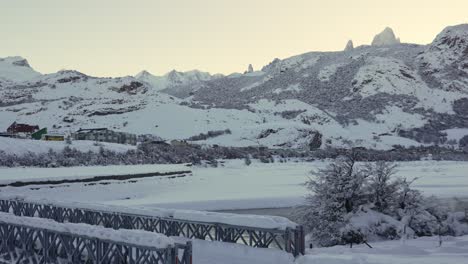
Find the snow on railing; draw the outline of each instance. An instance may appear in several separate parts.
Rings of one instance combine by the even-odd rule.
[[[168,236],[179,236],[206,240],[239,243],[254,247],[271,247],[290,252],[296,256],[304,253],[304,232],[302,227],[283,217],[228,214],[182,210],[157,209],[151,210],[138,209],[114,206],[96,205],[77,203],[69,203],[50,201],[32,201],[18,197],[11,197],[0,196],[0,210],[4,212],[10,212],[20,216],[32,216],[51,219],[60,222],[84,223],[94,225],[100,225],[117,229],[139,229],[164,234]]]
[[[58,223],[53,220],[12,215],[5,213],[0,213],[0,260],[16,263],[64,263],[115,263],[182,264],[191,264],[192,258],[192,250],[191,241],[184,244],[178,244],[172,239],[163,235],[139,230],[117,230],[84,224]]]
[[[299,225],[284,217],[259,215],[251,215],[224,213],[201,211],[158,208],[130,207],[110,205],[75,202],[65,202],[43,199],[31,199],[24,195],[10,195],[0,194],[0,200],[10,200],[21,201],[28,203],[46,205],[53,205],[59,207],[74,209],[85,209],[89,211],[106,212],[133,215],[149,216],[161,218],[166,218],[190,221],[195,222],[210,223],[215,224],[238,225],[247,227],[284,230],[288,228],[295,229]]]

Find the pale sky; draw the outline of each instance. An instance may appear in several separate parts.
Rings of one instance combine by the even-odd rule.
[[[251,62],[256,70],[276,58],[284,58],[310,51],[329,51],[342,50],[349,39],[353,40],[355,45],[370,44],[374,35],[390,25],[402,42],[425,44],[430,43],[444,27],[468,22],[468,0],[300,0],[75,0],[0,0],[0,57],[19,55],[25,57],[35,69],[43,73],[49,73],[64,69],[75,69],[94,76],[116,76],[133,75],[144,69],[156,75],[161,75],[173,69],[182,71],[196,69],[217,73],[243,72]]]

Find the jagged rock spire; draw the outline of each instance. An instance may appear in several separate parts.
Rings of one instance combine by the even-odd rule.
[[[345,49],[343,50],[346,51],[352,50],[354,49],[354,45],[352,40],[349,40],[346,45]]]
[[[375,36],[372,42],[372,46],[383,46],[399,44],[400,43],[400,39],[396,37],[392,29],[388,27],[386,27],[383,31]]]
[[[252,64],[249,64],[248,66],[247,73],[252,73],[254,70]]]

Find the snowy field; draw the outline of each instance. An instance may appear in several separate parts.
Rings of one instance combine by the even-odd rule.
[[[194,264],[243,264],[247,263],[264,264],[466,264],[468,261],[468,236],[460,237],[443,237],[443,242],[440,247],[438,237],[423,237],[415,239],[377,242],[371,243],[372,249],[364,245],[354,245],[352,249],[347,246],[337,246],[325,248],[306,249],[306,255],[300,257],[295,260],[291,255],[281,251],[270,249],[263,249],[251,248],[242,245],[213,242],[194,240],[193,246],[194,252]]]
[[[212,243],[204,241],[195,240],[193,245],[194,247],[194,264],[244,264],[248,263],[263,264],[466,264],[468,261],[468,236],[461,237],[445,237],[441,247],[439,247],[438,237],[425,237],[412,240],[398,241],[390,241],[371,243],[372,249],[364,245],[358,245],[351,248],[343,246],[338,246],[327,248],[310,249],[306,251],[306,255],[294,260],[291,255],[277,250],[267,249],[255,249],[240,245],[227,245],[223,243]]]
[[[84,179],[99,176],[124,175],[133,174],[160,173],[186,171],[190,171],[190,168],[184,165],[172,164],[160,164],[154,165],[148,164],[150,165],[136,165],[114,166],[99,166],[77,167],[45,168],[22,167],[10,168],[0,167],[0,184],[8,184],[14,182],[45,181],[52,180],[60,180],[65,179],[69,180],[76,179]]]
[[[337,246],[326,248],[310,249],[306,251],[306,255],[294,260],[291,255],[285,253],[280,251],[268,249],[254,249],[239,245],[226,245],[222,243],[213,243],[202,241],[194,241],[194,264],[217,264],[221,263],[228,264],[243,264],[247,263],[264,264],[466,264],[468,261],[468,236],[462,237],[444,237],[442,246],[439,246],[438,237],[425,237],[412,240],[398,241],[388,241],[371,243],[372,249],[364,245],[358,245],[351,248],[344,246]]]
[[[51,188],[46,186],[5,187],[0,190],[5,194],[24,195],[34,199],[56,199],[62,201],[72,201],[131,206],[158,207],[176,209],[211,210],[221,210],[288,207],[301,204],[307,192],[303,184],[311,176],[310,171],[319,169],[326,165],[325,161],[279,163],[267,164],[254,162],[249,166],[245,166],[242,160],[225,161],[223,167],[214,168],[194,167],[187,167],[183,165],[108,166],[100,167],[53,168],[49,169],[29,168],[0,168],[0,182],[16,179],[29,179],[79,177],[84,175],[123,174],[173,170],[192,170],[192,175],[180,178],[160,177],[145,178],[134,181],[122,181],[118,182],[110,180],[103,184],[89,184],[79,183],[56,185]],[[413,186],[427,195],[435,195],[442,198],[463,197],[468,197],[468,162],[438,161],[400,162],[397,176],[412,178],[419,177]]]
[[[8,154],[16,155],[20,156],[28,153],[29,152],[37,154],[43,153],[47,153],[51,149],[56,152],[61,152],[68,144],[64,141],[48,141],[25,139],[8,138],[0,137],[0,151],[3,151]],[[135,150],[137,146],[113,143],[101,142],[97,144],[93,141],[86,141],[73,141],[69,147],[74,148],[80,151],[85,152],[91,151],[94,152],[98,152],[101,146],[105,149],[111,150],[117,152],[123,153],[129,150]]]
[[[412,240],[394,241],[390,241],[371,243],[372,250],[365,245],[354,246],[352,249],[344,246],[338,246],[308,250],[304,256],[296,260],[295,264],[390,264],[466,264],[468,261],[468,235],[461,237],[444,237],[442,245],[439,247],[438,237],[424,237]]]
[[[17,179],[70,178],[96,175],[139,173],[155,171],[192,170],[192,175],[180,178],[156,177],[120,182],[111,180],[97,184],[76,183],[48,186],[0,187],[1,195],[23,195],[31,199],[45,199],[63,202],[82,202],[106,205],[126,205],[136,210],[141,207],[151,208],[157,212],[156,207],[166,208],[206,210],[221,210],[286,207],[301,204],[307,192],[303,184],[309,177],[313,177],[309,172],[326,166],[326,161],[280,163],[266,164],[255,161],[248,167],[241,160],[225,161],[224,165],[217,168],[189,167],[182,165],[111,166],[103,167],[47,168],[0,168],[0,181],[11,181]],[[452,264],[466,264],[468,259],[468,236],[444,238],[443,245],[438,247],[438,237],[420,238],[415,240],[372,242],[373,250],[361,245],[351,248],[340,246],[317,249],[308,249],[305,256],[294,259],[291,254],[273,249],[259,249],[241,245],[193,240],[194,264],[242,264],[246,263],[265,264],[389,264],[397,263]],[[468,197],[468,162],[436,161],[400,162],[397,176],[412,178],[419,177],[414,186],[427,195],[435,195],[442,198]]]

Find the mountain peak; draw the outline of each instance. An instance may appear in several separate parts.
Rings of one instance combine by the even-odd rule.
[[[18,56],[10,56],[12,57],[0,58],[0,79],[16,82],[26,81],[41,75],[40,73],[31,68],[28,62],[25,58]]]
[[[142,70],[142,71],[136,74],[135,77],[135,78],[139,79],[141,78],[145,78],[149,76],[154,76],[151,73],[146,70]]]
[[[450,26],[445,28],[442,32],[437,35],[435,39],[431,45],[432,47],[437,46],[437,49],[446,49],[444,48],[453,49],[457,49],[461,52],[468,51],[468,24],[460,24],[462,25]]]
[[[345,49],[343,50],[346,51],[352,50],[354,49],[354,45],[352,40],[349,40],[346,45]]]
[[[437,79],[441,86],[448,91],[459,91],[468,92],[468,80],[466,77],[468,73],[468,23],[459,25],[447,27],[440,33],[439,33],[431,44],[427,46],[426,50],[418,56],[425,74],[431,75],[435,79]]]
[[[247,69],[245,73],[250,73],[254,72],[254,70],[252,64],[249,64]]]
[[[383,31],[375,36],[372,42],[372,46],[383,46],[399,44],[400,43],[400,39],[395,36],[394,32],[390,27],[386,27]]]
[[[1,60],[2,62],[16,66],[25,67],[31,68],[31,67],[26,59],[20,56],[11,56],[4,58],[0,58],[0,62]]]
[[[87,77],[87,75],[83,73],[76,70],[60,69],[56,74],[60,76],[78,76]]]
[[[183,74],[183,73],[178,71],[174,69],[165,75],[168,79],[169,80],[173,82],[179,82],[179,80]]]

